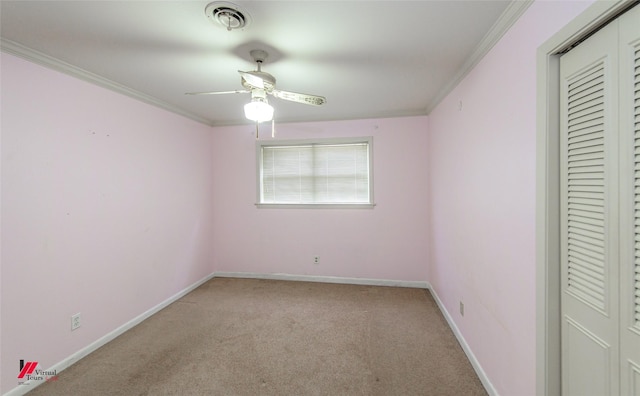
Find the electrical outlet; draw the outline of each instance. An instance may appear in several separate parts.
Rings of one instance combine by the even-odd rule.
[[[314,264],[319,264],[320,258],[319,256],[314,256]]]
[[[72,331],[75,330],[81,326],[81,313],[78,313],[71,316],[71,329]]]
[[[462,301],[460,301],[459,304],[459,309],[461,316],[464,316],[464,305]]]

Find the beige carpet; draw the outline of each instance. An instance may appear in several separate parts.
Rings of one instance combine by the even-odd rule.
[[[59,379],[34,389],[29,395],[355,395],[486,395],[485,391],[428,291],[418,289],[245,279],[215,278],[59,374]]]

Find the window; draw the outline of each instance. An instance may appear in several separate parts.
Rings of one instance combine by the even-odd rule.
[[[303,206],[346,206],[373,207],[372,178],[371,165],[372,137],[355,139],[333,139],[306,141],[258,141],[257,146],[258,184],[258,205],[263,207],[288,205]]]

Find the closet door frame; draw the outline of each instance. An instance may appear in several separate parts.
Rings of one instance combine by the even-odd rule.
[[[638,1],[620,0],[614,1],[598,0],[538,48],[537,57],[537,70],[536,127],[537,131],[536,150],[536,329],[536,395],[561,396],[561,337],[560,298],[561,294],[560,247],[560,103],[560,56],[574,45],[580,42],[617,15],[634,5]]]

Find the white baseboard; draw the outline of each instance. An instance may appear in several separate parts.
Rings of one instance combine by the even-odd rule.
[[[49,368],[45,371],[56,371],[58,374],[81,359],[114,339],[142,322],[153,315],[184,296],[214,277],[214,274],[211,274],[198,281],[141,314],[73,354]],[[3,396],[21,396],[32,390],[36,387],[42,384],[42,381],[28,381],[23,385],[19,385],[8,392]]]
[[[307,275],[297,275],[281,273],[259,273],[237,272],[214,272],[214,277],[239,278],[262,279],[312,282],[346,284],[399,287],[418,288],[429,289],[429,283],[420,281],[386,280],[382,279],[357,278]]]
[[[45,370],[60,372],[140,323],[187,294],[214,277],[265,279],[345,284],[418,288],[429,290],[473,367],[476,373],[490,396],[498,396],[498,394],[450,315],[429,283],[425,281],[409,281],[340,277],[286,274],[282,273],[272,273],[222,272],[215,272],[193,284],[143,313],[58,363]],[[3,396],[22,396],[41,384],[28,382],[24,385],[19,385]]]
[[[428,287],[439,308],[449,325],[470,362],[488,394],[491,396],[497,396],[499,395],[495,388],[489,379],[464,338],[449,313],[432,287]]]
[[[332,283],[399,287],[420,288],[429,290],[450,327],[483,385],[490,396],[498,396],[498,393],[489,379],[453,320],[429,282],[374,279],[304,275],[298,275],[279,273],[259,273],[237,272],[215,272],[214,277],[248,278],[255,279],[265,279]]]

